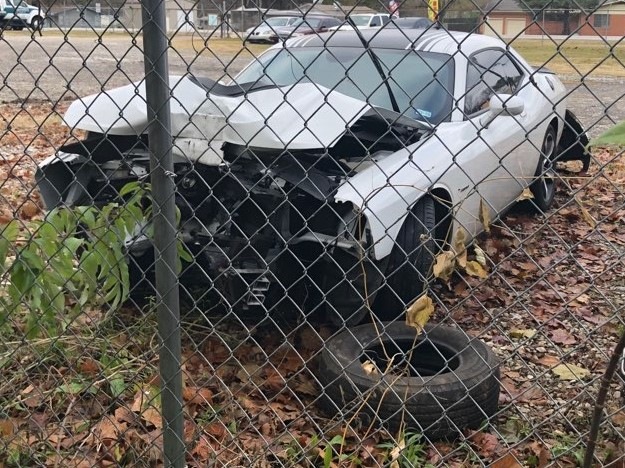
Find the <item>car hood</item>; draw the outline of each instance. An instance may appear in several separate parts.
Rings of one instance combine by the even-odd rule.
[[[175,138],[192,138],[265,148],[286,149],[314,149],[331,147],[353,123],[373,108],[365,102],[328,89],[313,83],[301,83],[287,87],[267,86],[225,86],[210,80],[199,81],[189,77],[171,76],[172,98],[170,102],[172,118],[172,133]],[[140,135],[146,131],[148,123],[144,83],[137,83],[80,99],[70,105],[63,119],[68,127],[99,133],[118,135]]]

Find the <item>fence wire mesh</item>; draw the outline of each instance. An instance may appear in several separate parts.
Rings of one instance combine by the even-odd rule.
[[[0,117],[0,466],[164,466],[164,434],[170,429],[183,442],[178,465],[195,466],[535,466],[581,466],[590,441],[591,422],[601,380],[623,331],[625,214],[623,146],[625,55],[623,2],[476,1],[363,3],[225,2],[171,0],[164,3],[168,50],[173,168],[164,173],[175,185],[176,227],[164,247],[177,247],[176,283],[156,286],[153,241],[164,193],[153,193],[151,153],[148,129],[165,102],[147,102],[144,32],[140,2],[37,4],[0,0]],[[610,381],[591,466],[621,466],[625,463],[623,369]],[[182,362],[169,358],[182,374],[182,393],[161,400],[164,382],[158,366],[162,342],[181,334]],[[157,334],[159,300],[179,288],[181,319]],[[162,418],[182,403],[184,423],[181,432]]]

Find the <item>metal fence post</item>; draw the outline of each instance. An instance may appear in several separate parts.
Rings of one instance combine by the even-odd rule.
[[[160,356],[161,396],[164,438],[164,456],[167,467],[182,467],[184,463],[183,416],[181,366],[181,343],[179,299],[176,268],[177,254],[174,172],[172,149],[169,76],[167,51],[166,20],[165,3],[161,0],[146,0],[142,5],[147,108],[149,123],[148,136],[149,140],[152,192],[154,211],[154,234],[158,327],[161,343]]]

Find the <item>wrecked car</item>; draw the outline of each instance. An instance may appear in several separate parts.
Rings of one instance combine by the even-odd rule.
[[[512,48],[497,38],[438,30],[385,30],[357,32],[339,31],[294,38],[270,48],[253,61],[228,84],[192,76],[170,77],[173,147],[181,236],[195,258],[185,278],[207,291],[212,298],[235,310],[263,307],[268,310],[325,309],[335,320],[355,324],[372,307],[384,314],[397,315],[421,291],[431,273],[433,258],[461,232],[467,242],[481,231],[480,210],[487,210],[492,220],[510,208],[526,189],[531,190],[534,205],[544,212],[552,205],[556,184],[554,164],[559,158],[587,160],[583,128],[565,105],[566,89],[557,77],[545,69],[534,69]],[[138,83],[80,99],[70,106],[63,119],[69,127],[86,131],[85,139],[65,146],[38,167],[37,182],[47,208],[118,202],[120,187],[150,175],[144,84]],[[148,237],[139,235],[125,240],[132,269],[147,272],[154,258]]]

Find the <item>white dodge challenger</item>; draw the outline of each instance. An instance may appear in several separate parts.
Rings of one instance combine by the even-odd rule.
[[[353,323],[361,320],[368,304],[384,314],[397,314],[420,292],[431,271],[434,256],[461,232],[467,242],[483,229],[479,211],[488,210],[492,219],[504,213],[527,188],[539,210],[548,210],[555,196],[554,162],[559,159],[580,159],[588,166],[587,138],[577,119],[566,108],[566,89],[557,77],[545,69],[534,69],[508,45],[494,37],[437,30],[383,30],[375,31],[337,31],[293,38],[264,51],[227,85],[192,76],[170,77],[172,118],[178,206],[182,215],[180,231],[195,260],[183,277],[203,288],[211,299],[235,310],[257,307],[286,310],[324,308],[336,319]],[[85,140],[67,145],[40,165],[36,178],[47,207],[104,204],[120,200],[118,192],[122,185],[149,175],[148,127],[144,85],[138,83],[74,101],[64,117],[66,125],[88,131]],[[153,263],[149,238],[135,233],[127,238],[130,264],[141,275]]]

